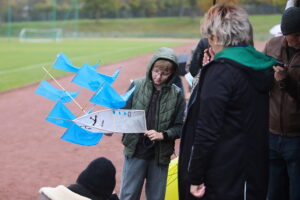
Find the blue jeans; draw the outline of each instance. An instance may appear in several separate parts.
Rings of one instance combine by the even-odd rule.
[[[269,136],[269,181],[268,196],[268,200],[300,200],[300,137],[290,137],[277,135],[270,133]]]
[[[165,195],[166,185],[168,170],[168,165],[164,166],[160,166],[154,159],[150,160],[146,160],[140,159],[134,157],[130,158],[125,157],[123,166],[122,175],[121,189],[120,196],[120,200],[139,200],[140,198],[144,182],[146,180],[145,188],[146,198],[148,200],[164,200]]]

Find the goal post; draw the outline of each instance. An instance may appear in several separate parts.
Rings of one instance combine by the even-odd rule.
[[[60,41],[62,38],[62,29],[57,28],[45,29],[36,29],[28,28],[24,28],[20,31],[19,36],[19,40],[22,42],[39,42],[56,41]]]

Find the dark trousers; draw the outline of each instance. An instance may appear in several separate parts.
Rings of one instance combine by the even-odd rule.
[[[300,200],[300,137],[289,137],[277,135],[271,133],[269,136],[269,162],[269,181],[268,196],[268,200]]]

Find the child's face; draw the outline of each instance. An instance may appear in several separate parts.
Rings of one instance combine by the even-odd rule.
[[[172,68],[172,63],[168,62],[169,61],[162,62],[156,61],[152,69],[152,79],[155,87],[159,87],[160,86],[165,82],[168,80],[168,79],[172,74],[173,73]]]

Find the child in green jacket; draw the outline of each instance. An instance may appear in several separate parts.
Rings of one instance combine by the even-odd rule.
[[[134,93],[128,102],[126,108],[130,109],[145,110],[147,126],[147,131],[143,134],[124,134],[122,140],[125,147],[124,152],[125,156],[122,174],[122,181],[120,199],[125,200],[133,200],[140,199],[143,184],[146,178],[145,188],[146,192],[146,196],[148,200],[163,200],[165,195],[166,184],[168,169],[170,158],[174,151],[175,139],[179,138],[183,123],[183,116],[185,105],[184,98],[181,90],[172,83],[177,74],[178,68],[177,57],[175,53],[172,49],[163,47],[159,49],[149,62],[146,77],[133,81],[131,87],[136,86]]]

